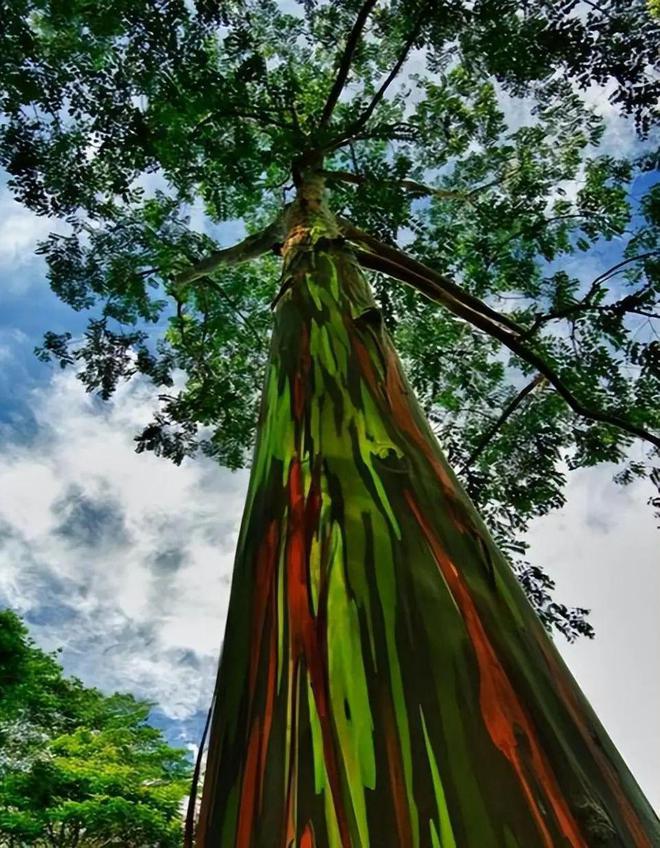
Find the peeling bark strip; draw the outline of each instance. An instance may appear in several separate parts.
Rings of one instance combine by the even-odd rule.
[[[330,230],[298,223],[285,246],[285,277],[277,309],[257,443],[236,562],[214,714],[196,848],[583,848],[589,846],[644,848],[660,845],[660,825],[542,628],[510,570],[452,474],[410,390],[355,259]]]

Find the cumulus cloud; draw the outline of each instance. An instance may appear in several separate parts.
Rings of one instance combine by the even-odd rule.
[[[56,373],[48,386],[33,391],[30,402],[37,424],[33,439],[6,439],[0,477],[0,598],[25,616],[36,638],[46,647],[62,646],[65,669],[106,690],[128,690],[158,702],[167,716],[184,718],[193,714],[208,703],[226,613],[233,555],[247,474],[230,472],[201,459],[178,468],[155,456],[134,453],[133,435],[150,416],[154,396],[145,385],[122,386],[113,402],[104,405],[84,392],[72,372]]]

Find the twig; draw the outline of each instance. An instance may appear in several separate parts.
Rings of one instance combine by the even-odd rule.
[[[290,130],[294,128],[291,124],[281,120],[272,114],[264,112],[250,112],[243,110],[227,110],[220,109],[209,113],[203,118],[193,127],[194,133],[203,126],[216,118],[236,118],[240,120],[247,120],[256,121],[260,126],[267,125],[273,126],[278,128]]]
[[[602,283],[608,280],[628,264],[654,256],[660,255],[660,250],[653,250],[621,261],[604,272],[594,279],[582,300],[558,310],[554,310],[537,316],[532,325],[524,334],[525,339],[530,338],[544,324],[550,321],[563,319],[584,311],[625,311],[638,314],[645,314],[633,309],[625,308],[621,310],[621,305],[632,304],[639,301],[640,296],[649,290],[650,286],[645,287],[637,292],[627,296],[621,300],[610,304],[595,304],[591,302],[598,291]],[[651,312],[650,317],[659,317]]]
[[[619,271],[623,267],[633,262],[642,260],[654,256],[660,255],[660,250],[652,250],[623,260],[612,267],[594,279],[591,285],[592,289],[602,282],[604,282]]]
[[[497,420],[486,432],[481,438],[476,447],[463,465],[461,471],[466,471],[477,459],[481,455],[492,439],[506,422],[518,408],[526,397],[545,379],[541,374],[537,374],[512,400],[504,409]]]
[[[250,320],[233,301],[222,287],[218,285],[212,284],[213,290],[219,294],[225,301],[233,312],[240,318],[242,323],[253,335],[259,347],[263,347],[264,341],[260,334]]]

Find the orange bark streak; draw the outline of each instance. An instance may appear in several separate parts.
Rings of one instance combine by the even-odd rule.
[[[509,761],[515,770],[546,846],[553,848],[554,844],[524,769],[515,732],[516,727],[525,734],[531,754],[531,762],[536,777],[543,789],[561,830],[573,848],[588,848],[536,738],[535,730],[494,650],[480,619],[474,603],[457,570],[434,535],[411,493],[406,490],[405,497],[422,530],[438,566],[446,581],[462,614],[477,658],[480,680],[480,703],[485,725],[493,742]]]
[[[259,777],[258,770],[260,732],[260,725],[258,717],[254,722],[250,734],[242,782],[238,824],[236,835],[236,848],[250,848],[254,821],[256,789]]]
[[[412,832],[404,783],[400,751],[397,743],[398,735],[393,716],[391,704],[387,695],[383,698],[382,709],[388,764],[388,768],[399,841],[399,845],[408,846],[413,844]]]
[[[300,840],[300,848],[316,848],[316,843],[313,828],[311,822],[308,822]]]

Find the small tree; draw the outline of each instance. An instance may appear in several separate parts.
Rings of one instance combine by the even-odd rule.
[[[1,57],[7,64],[1,151],[17,196],[38,213],[66,217],[71,230],[42,244],[53,289],[74,308],[93,310],[82,345],[66,334],[48,334],[40,356],[77,366],[84,386],[109,398],[119,380],[141,373],[170,390],[137,445],[180,461],[200,449],[233,468],[254,454],[217,687],[197,846],[466,846],[653,845],[660,837],[658,821],[572,679],[462,486],[474,499],[504,553],[521,554],[520,533],[531,518],[562,504],[565,469],[624,459],[634,439],[646,446],[642,461],[627,463],[620,480],[651,474],[660,443],[660,360],[652,323],[658,319],[660,194],[652,186],[639,204],[629,197],[632,179],[657,167],[654,154],[632,162],[596,153],[603,124],[585,108],[574,88],[612,80],[614,101],[647,133],[655,119],[659,83],[651,71],[660,39],[645,2],[604,1],[577,15],[577,3],[404,0],[301,4],[294,16],[267,0],[222,3],[119,0],[103,5],[22,0],[9,17]],[[590,630],[582,615],[551,600],[549,578],[522,561],[515,566],[543,622],[572,636]],[[625,233],[627,246],[614,265],[585,284],[571,271],[574,258]],[[526,127],[509,128],[496,98],[498,88],[532,99],[535,116]],[[249,237],[222,251],[208,232],[227,219],[242,219]],[[208,233],[189,227],[190,205],[207,216]],[[169,327],[154,346],[147,329],[164,317]],[[451,471],[427,420],[431,421],[463,483]],[[176,368],[186,373],[185,388],[172,391]],[[145,195],[150,174],[161,187]]]
[[[113,845],[129,848],[179,848],[182,838],[182,802],[187,792],[190,770],[185,751],[169,748],[159,731],[146,724],[151,706],[128,695],[103,696],[99,691],[85,687],[77,680],[64,677],[56,658],[38,649],[29,638],[17,615],[6,611],[0,613],[0,844],[6,848],[96,848]]]

